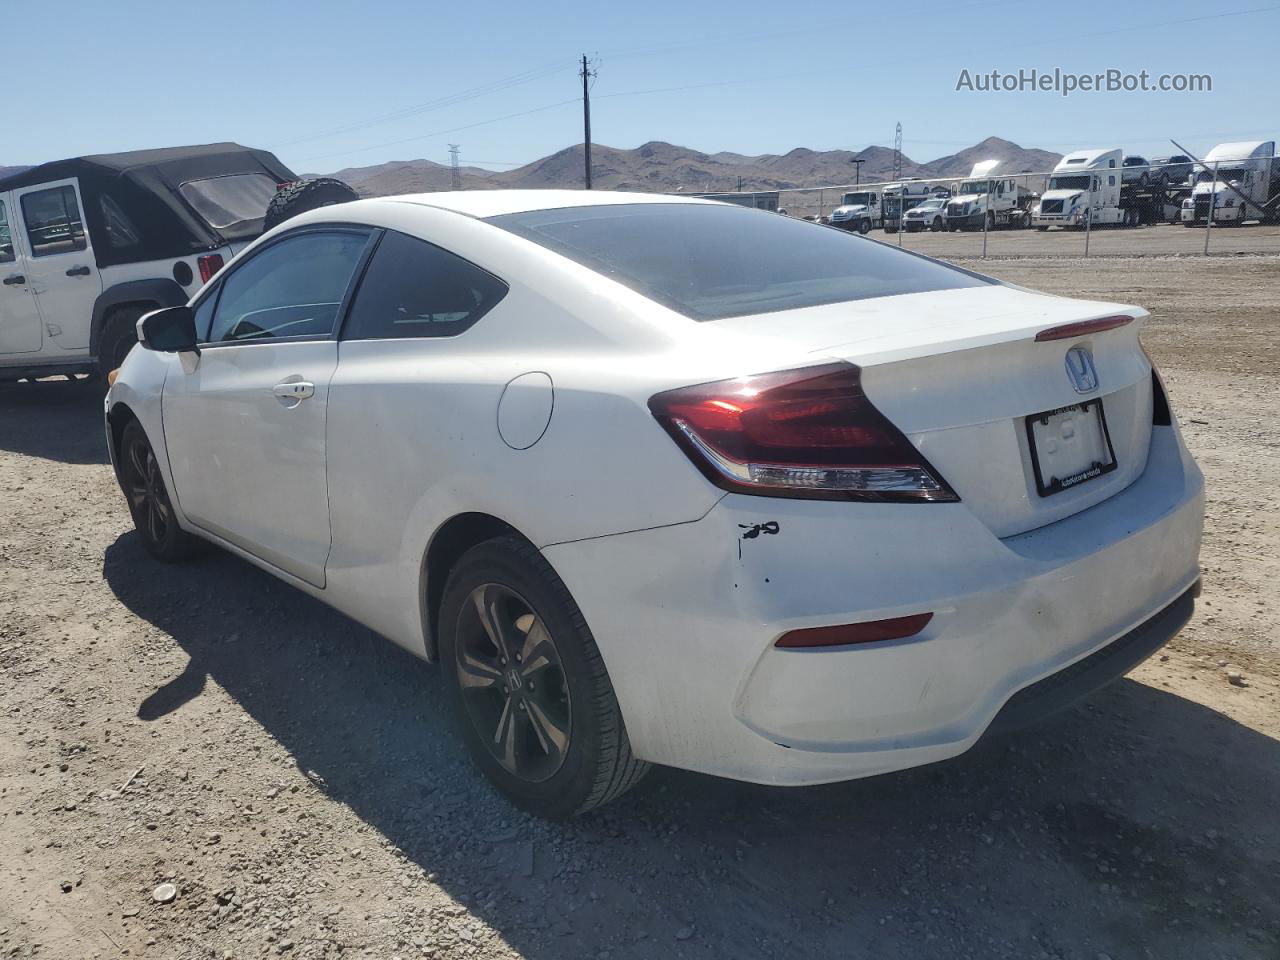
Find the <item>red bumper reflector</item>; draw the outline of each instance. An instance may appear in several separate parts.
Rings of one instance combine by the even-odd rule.
[[[1096,319],[1066,324],[1045,329],[1036,334],[1035,341],[1040,342],[1067,339],[1087,334],[1095,333],[1120,327],[1131,323],[1134,318],[1127,315],[1115,315]]]
[[[776,641],[775,646],[781,648],[807,648],[856,644],[906,638],[919,634],[933,618],[933,612],[901,617],[850,624],[801,629],[788,632]]]

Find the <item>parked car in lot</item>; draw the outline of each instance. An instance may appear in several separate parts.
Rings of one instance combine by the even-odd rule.
[[[513,801],[542,815],[570,815],[619,796],[655,762],[748,781],[800,785],[872,775],[960,755],[989,730],[1008,729],[1066,705],[1122,674],[1167,641],[1190,616],[1198,586],[1203,485],[1138,337],[1145,310],[1036,294],[856,235],[726,204],[648,194],[543,190],[458,192],[366,200],[300,215],[241,252],[189,302],[150,313],[105,402],[111,459],[143,544],[160,560],[177,560],[200,539],[222,546],[442,667],[463,734],[479,766]]]
[[[945,230],[946,206],[948,201],[948,197],[933,197],[921,202],[907,211],[905,215],[904,226],[908,232],[927,230],[938,232]]]
[[[39,165],[0,180],[0,381],[56,374],[106,373],[118,366],[134,343],[136,322],[143,313],[158,307],[182,304],[237,251],[262,233],[264,214],[279,185],[296,178],[273,154],[229,142],[73,158]]]

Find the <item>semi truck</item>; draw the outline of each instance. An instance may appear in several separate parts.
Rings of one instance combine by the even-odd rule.
[[[1014,178],[1001,174],[999,160],[988,160],[974,164],[969,177],[961,182],[947,205],[946,224],[949,230],[974,229],[1016,228],[1029,226],[1031,221],[1030,207],[1034,199],[1032,192]]]
[[[1275,161],[1275,141],[1244,141],[1220,144],[1208,152],[1199,165],[1191,195],[1183,201],[1180,216],[1182,224],[1189,227],[1205,223],[1212,211],[1213,222],[1240,225],[1247,220],[1263,220],[1274,223],[1280,216],[1280,165]]]
[[[874,227],[883,226],[882,192],[877,188],[873,187],[868,189],[845,193],[842,197],[839,205],[832,212],[828,221],[831,226],[864,234]]]
[[[1040,231],[1055,226],[1082,228],[1086,226],[1134,226],[1168,220],[1177,215],[1180,196],[1187,188],[1183,185],[1169,184],[1163,176],[1125,180],[1124,154],[1120,148],[1074,150],[1064,156],[1051,173],[1046,191],[1032,212],[1032,222]]]

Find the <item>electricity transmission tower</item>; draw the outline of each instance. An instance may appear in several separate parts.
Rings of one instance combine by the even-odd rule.
[[[900,180],[902,175],[902,126],[899,121],[896,126],[894,151],[893,158],[893,179],[896,181]]]
[[[462,186],[459,163],[459,157],[460,145],[451,143],[449,146],[449,151],[451,159],[451,190],[461,190]]]

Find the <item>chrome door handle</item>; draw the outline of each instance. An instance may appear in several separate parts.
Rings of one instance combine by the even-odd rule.
[[[294,405],[314,395],[315,391],[314,383],[303,381],[296,381],[292,382],[283,382],[276,385],[272,391],[277,398],[287,402],[292,401]]]

